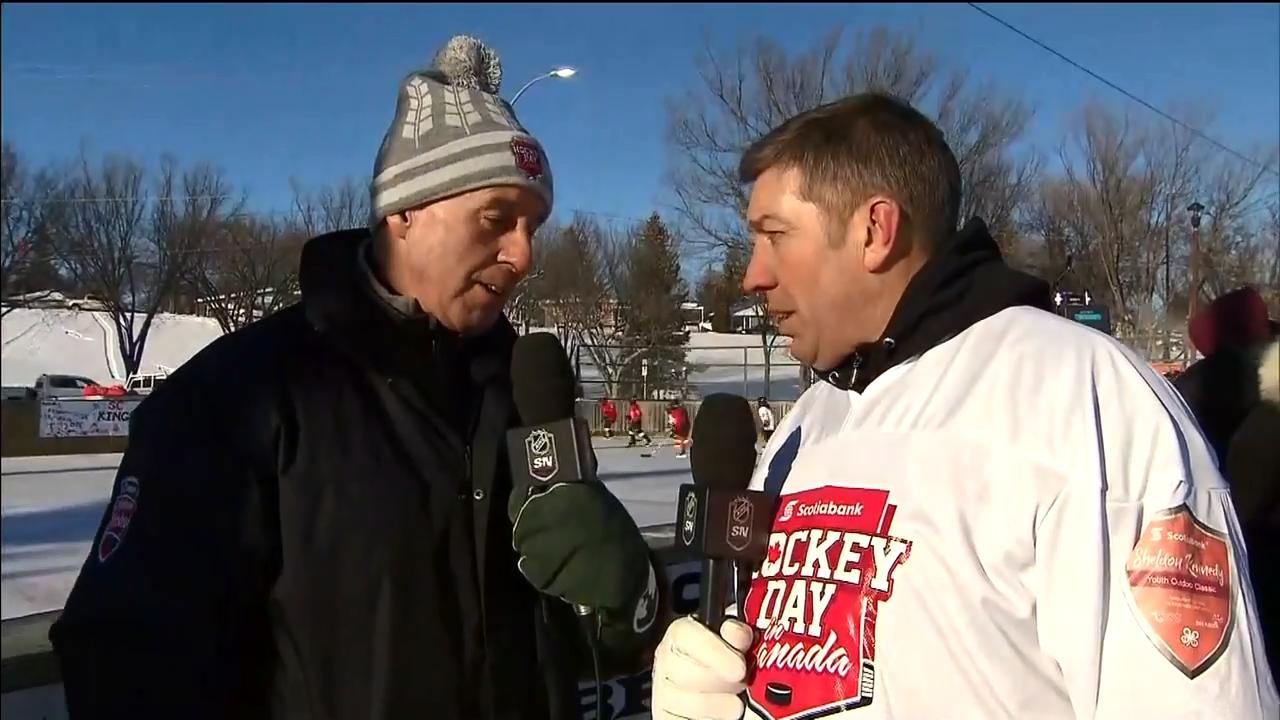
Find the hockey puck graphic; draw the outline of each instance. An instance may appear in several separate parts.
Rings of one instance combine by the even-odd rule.
[[[765,698],[767,702],[776,706],[785,707],[790,705],[792,700],[792,688],[785,684],[774,682],[766,683],[765,692]]]

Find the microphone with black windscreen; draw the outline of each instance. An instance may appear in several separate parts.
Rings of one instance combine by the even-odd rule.
[[[519,337],[514,346],[511,367],[513,398],[523,426],[507,430],[507,444],[514,492],[523,493],[526,499],[554,484],[597,481],[596,470],[587,424],[575,414],[575,381],[567,355],[558,338],[551,333],[539,332]],[[592,621],[594,613],[591,608],[575,604],[576,613],[586,622]]]
[[[529,495],[554,483],[595,481],[596,477],[588,427],[575,413],[575,381],[568,357],[558,338],[551,333],[539,332],[520,337],[515,344],[511,364],[511,373],[514,401],[523,426],[508,431],[507,438],[514,488]]]
[[[737,577],[738,562],[753,564],[765,560],[774,500],[767,493],[747,490],[757,458],[754,414],[744,397],[719,393],[707,396],[701,403],[693,425],[690,461],[694,483],[681,485],[679,495],[676,540],[678,546],[703,556],[700,604],[695,619],[717,633],[724,619],[729,579]]]
[[[513,398],[523,426],[507,431],[507,445],[514,493],[522,493],[525,500],[555,484],[597,481],[596,467],[587,425],[575,412],[575,379],[566,351],[557,337],[551,333],[539,332],[521,336],[514,345],[511,366]],[[594,666],[596,690],[596,717],[603,717],[604,698],[596,629],[596,613],[592,608],[574,604],[574,608],[587,640]]]

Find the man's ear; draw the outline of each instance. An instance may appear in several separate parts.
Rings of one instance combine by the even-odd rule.
[[[412,222],[411,211],[403,211],[398,213],[394,213],[385,218],[386,239],[395,241],[404,239]]]
[[[865,214],[865,223],[853,223],[857,226],[862,226],[863,260],[865,269],[871,273],[883,272],[891,267],[896,259],[904,255],[907,251],[900,233],[903,218],[901,206],[893,199],[883,196],[873,196],[859,211]]]

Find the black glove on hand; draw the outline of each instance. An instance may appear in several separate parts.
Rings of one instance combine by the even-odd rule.
[[[599,610],[629,610],[647,589],[651,569],[647,544],[629,513],[619,500],[601,483],[565,483],[552,485],[525,500],[522,494],[513,492],[508,508],[513,524],[513,546],[519,554],[519,570],[542,593]]]
[[[646,667],[656,638],[660,611],[659,580],[645,540],[624,505],[601,483],[567,483],[552,485],[526,500],[521,492],[513,493],[507,507],[513,523],[513,545],[519,555],[519,570],[539,592],[596,610],[596,639],[604,652],[603,664],[607,674],[632,673]]]

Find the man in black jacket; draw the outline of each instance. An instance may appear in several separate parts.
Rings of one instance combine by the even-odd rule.
[[[514,335],[501,310],[530,263],[530,239],[551,210],[552,184],[544,152],[497,94],[500,71],[494,54],[472,38],[455,38],[436,58],[433,69],[408,75],[374,169],[372,228],[315,237],[304,248],[300,272],[302,303],[212,343],[137,409],[111,501],[96,540],[51,637],[62,664],[71,718],[554,718],[576,714],[576,681],[591,674],[592,662],[569,602],[597,608],[596,646],[606,673],[640,669],[657,628],[657,582],[647,546],[625,509],[600,483],[560,487],[531,499],[513,490],[503,451],[505,430],[519,422],[510,396],[509,367]]]

